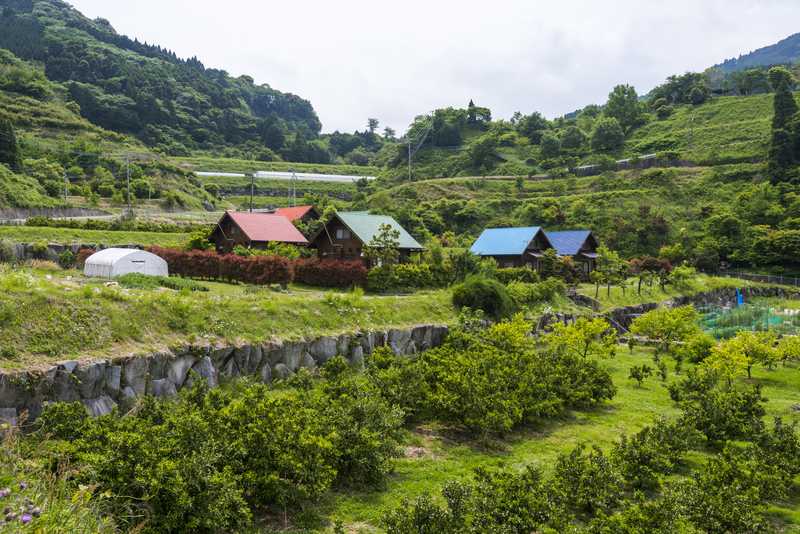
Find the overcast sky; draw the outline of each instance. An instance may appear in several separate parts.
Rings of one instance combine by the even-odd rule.
[[[602,103],[615,83],[631,83],[643,94],[669,75],[704,68],[777,41],[800,30],[800,0],[492,0],[405,0],[399,3],[376,0],[225,0],[70,0],[86,16],[107,18],[120,33],[174,50],[181,57],[197,56],[208,67],[222,68],[234,75],[248,74],[258,82],[310,99],[323,123],[323,131],[364,129],[368,116],[403,133],[414,116],[444,106],[464,106],[470,99],[491,109],[495,118],[508,118],[515,112],[539,111],[552,118],[593,103]]]

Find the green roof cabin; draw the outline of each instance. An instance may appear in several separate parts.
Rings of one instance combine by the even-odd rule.
[[[374,236],[378,234],[382,225],[389,225],[400,233],[399,240],[400,262],[407,261],[411,253],[421,251],[425,248],[415,240],[396,220],[389,216],[368,214],[368,212],[337,212],[328,223],[323,226],[311,239],[312,246],[318,249],[319,257],[346,260],[363,259],[363,247],[369,243]]]

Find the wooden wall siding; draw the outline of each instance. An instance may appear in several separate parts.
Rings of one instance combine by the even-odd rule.
[[[312,243],[318,250],[319,256],[323,257],[341,259],[354,259],[361,258],[363,246],[363,244],[339,219],[335,219],[327,224],[327,233],[324,229]],[[348,237],[337,237],[341,231],[345,231]]]

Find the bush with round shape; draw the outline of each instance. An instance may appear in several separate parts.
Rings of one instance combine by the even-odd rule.
[[[454,288],[452,300],[455,307],[459,309],[463,308],[480,309],[488,316],[498,319],[508,317],[513,313],[514,307],[513,302],[506,289],[501,283],[496,280],[473,276],[468,278],[461,284]]]

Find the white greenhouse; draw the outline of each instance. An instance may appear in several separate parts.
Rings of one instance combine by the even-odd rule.
[[[163,259],[156,255],[142,250],[134,249],[109,248],[95,253],[86,260],[84,270],[85,276],[111,278],[131,273],[137,273],[152,276],[168,276],[168,265]]]

